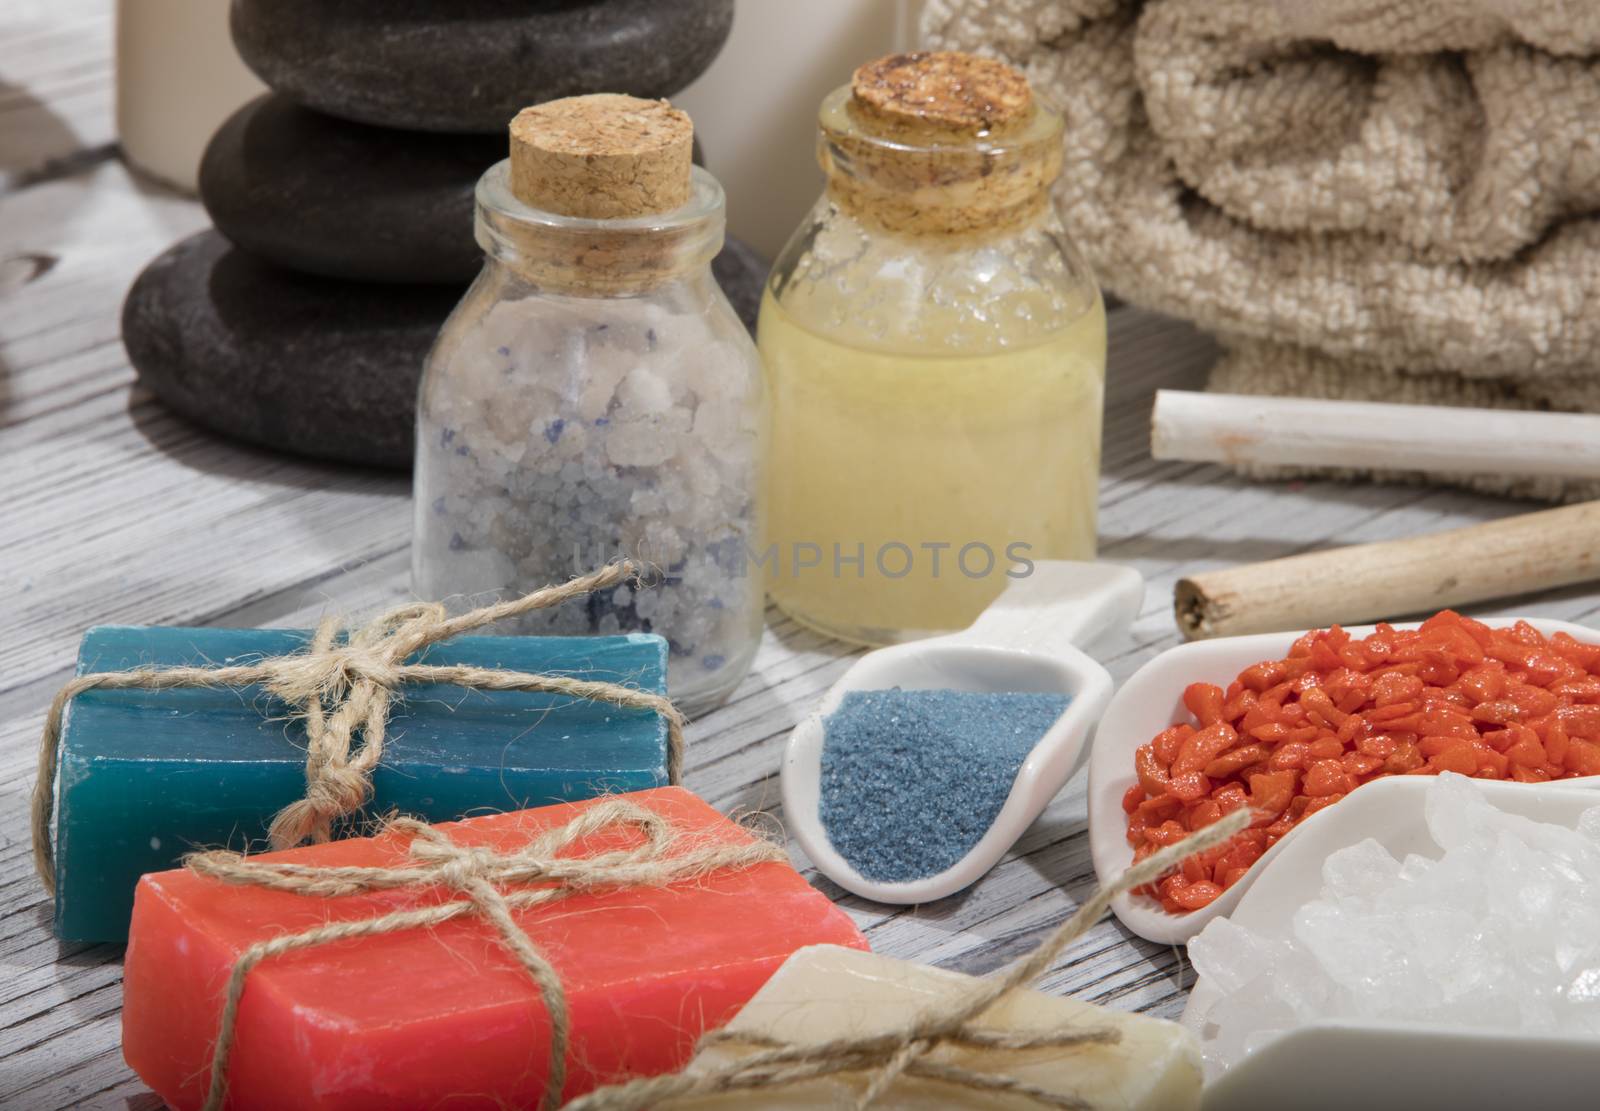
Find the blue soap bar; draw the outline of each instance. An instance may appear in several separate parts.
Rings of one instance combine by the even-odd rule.
[[[260,851],[276,811],[305,794],[305,732],[288,707],[257,687],[154,690],[90,690],[69,706],[62,735],[57,790],[55,933],[68,941],[125,941],[136,881],[144,873],[174,867],[186,852],[207,846]],[[479,691],[450,686],[407,684],[391,707],[382,763],[373,774],[374,795],[367,819],[394,810],[435,822],[660,786],[668,782],[667,724],[657,713],[551,694]],[[600,637],[459,637],[427,649],[410,662],[577,676],[665,694],[667,642],[651,634]],[[245,664],[303,649],[311,633],[300,630],[105,626],[89,629],[80,648],[78,674],[155,666]]]

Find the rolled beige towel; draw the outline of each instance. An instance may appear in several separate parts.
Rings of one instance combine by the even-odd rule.
[[[1129,300],[1190,319],[1219,333],[1227,352],[1213,380],[1218,390],[1600,410],[1600,179],[1600,4],[1542,0],[928,0],[922,30],[930,47],[987,50],[1018,65],[1067,114],[1066,165],[1057,193],[1072,230],[1106,285]],[[1513,485],[1486,474],[1477,487],[1550,498],[1595,496],[1593,485]]]

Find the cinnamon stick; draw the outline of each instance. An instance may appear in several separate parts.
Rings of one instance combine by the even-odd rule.
[[[1185,638],[1193,639],[1364,623],[1443,609],[1600,579],[1600,502],[1589,502],[1408,539],[1351,546],[1210,572],[1179,580],[1175,590],[1175,618]]]

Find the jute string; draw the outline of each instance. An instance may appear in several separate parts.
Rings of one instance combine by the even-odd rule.
[[[507,853],[456,844],[444,831],[413,819],[394,819],[387,831],[411,837],[408,864],[390,867],[322,867],[252,860],[235,853],[216,851],[190,855],[185,863],[193,872],[230,884],[253,886],[327,899],[402,889],[451,888],[463,897],[436,905],[394,911],[371,918],[336,922],[254,943],[239,956],[231,972],[211,1061],[205,1111],[219,1111],[225,1101],[227,1065],[235,1043],[238,1011],[250,971],[266,959],[306,948],[411,929],[433,927],[465,915],[478,915],[492,925],[500,942],[532,980],[551,1023],[548,1075],[542,1107],[557,1107],[565,1080],[571,1021],[560,977],[512,914],[604,888],[658,887],[694,880],[713,872],[787,860],[781,848],[760,839],[732,845],[687,836],[666,817],[626,799],[611,799],[589,807],[566,824],[538,836],[524,848]],[[560,855],[561,851],[593,835],[614,829],[642,834],[642,843],[585,857]],[[508,890],[524,884],[540,884],[537,888]]]
[[[642,1111],[673,1098],[780,1089],[828,1076],[850,1073],[868,1074],[868,1081],[855,1106],[869,1108],[903,1075],[970,1091],[1025,1098],[1041,1106],[1082,1111],[1091,1105],[1080,1097],[1046,1090],[1002,1074],[981,1072],[928,1058],[940,1046],[1015,1052],[1044,1048],[1062,1049],[1115,1043],[1119,1036],[1115,1030],[1090,1028],[1039,1034],[1009,1033],[984,1030],[981,1016],[1005,996],[1025,988],[1051,969],[1062,952],[1100,919],[1116,896],[1156,879],[1189,856],[1220,843],[1248,825],[1251,813],[1243,808],[1134,865],[1113,883],[1100,889],[1036,949],[1001,975],[989,977],[961,996],[930,1007],[895,1031],[866,1037],[842,1037],[816,1044],[792,1045],[750,1033],[713,1031],[702,1038],[698,1047],[725,1046],[756,1051],[723,1064],[601,1088],[569,1103],[566,1111]]]
[[[660,713],[668,728],[668,777],[673,785],[681,782],[685,719],[666,697],[617,683],[461,665],[429,665],[404,662],[424,648],[496,622],[554,606],[638,578],[641,566],[625,559],[563,584],[558,584],[450,618],[441,603],[417,603],[396,608],[351,631],[344,643],[339,643],[340,624],[334,617],[321,622],[304,651],[234,667],[155,667],[82,675],[58,691],[47,713],[38,756],[38,774],[32,798],[32,836],[36,869],[47,890],[55,892],[54,850],[51,836],[60,736],[65,709],[76,696],[88,690],[161,689],[260,685],[303,717],[307,735],[306,794],[276,814],[268,831],[274,849],[329,840],[335,821],[360,810],[372,796],[371,774],[382,758],[390,708],[404,683],[442,684],[488,691],[515,691],[557,694]]]

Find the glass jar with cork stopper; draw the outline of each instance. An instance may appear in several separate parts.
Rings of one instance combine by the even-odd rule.
[[[512,631],[534,634],[658,632],[669,641],[668,691],[688,713],[704,710],[725,698],[750,666],[762,625],[762,582],[745,565],[761,534],[764,396],[757,350],[709,270],[724,236],[724,195],[714,177],[691,163],[692,123],[665,102],[602,93],[550,102],[522,111],[510,125],[510,157],[485,172],[476,190],[476,237],[486,253],[486,266],[442,329],[425,368],[419,397],[413,583],[417,594],[467,605],[564,581],[609,559],[627,555],[653,566],[657,581],[647,589],[617,588],[582,605],[539,611]]]
[[[1035,100],[1022,74],[998,61],[953,52],[891,55],[863,66],[820,105],[818,155],[827,177],[825,192],[776,261],[764,295],[758,331],[773,406],[768,536],[778,569],[768,580],[773,599],[793,618],[829,634],[865,643],[886,643],[964,627],[1034,560],[1093,558],[1107,336],[1101,293],[1048,198],[1062,165],[1062,117]]]

